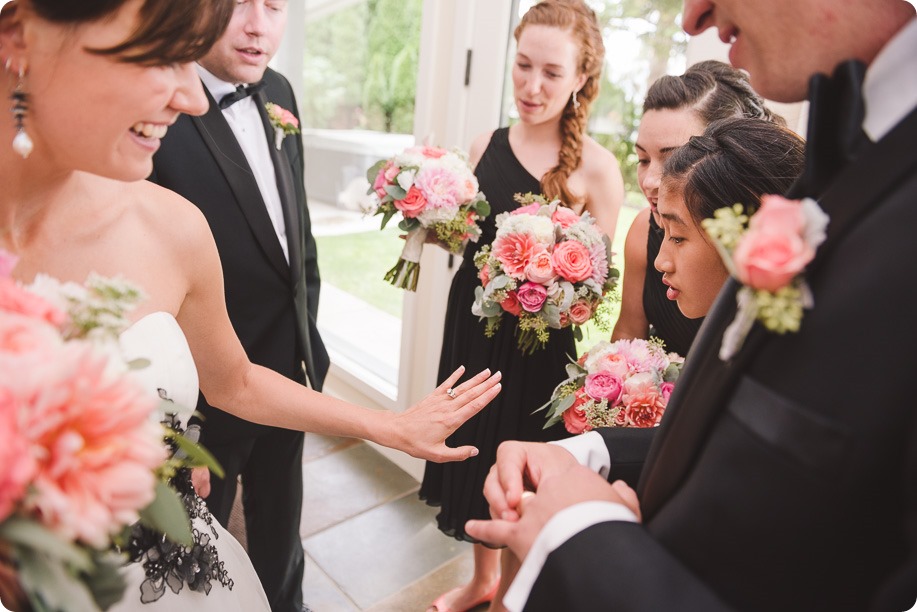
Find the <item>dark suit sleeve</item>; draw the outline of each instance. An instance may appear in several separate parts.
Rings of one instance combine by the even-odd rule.
[[[611,461],[611,469],[608,477],[608,481],[623,480],[632,488],[636,488],[650,445],[657,430],[656,428],[625,428],[601,428],[597,430],[603,438],[607,447]]]
[[[562,610],[569,612],[604,610],[706,612],[723,612],[732,609],[723,602],[695,576],[688,571],[646,532],[642,525],[627,522],[616,521],[596,524],[573,537],[549,555],[524,608],[526,612],[544,612]]]

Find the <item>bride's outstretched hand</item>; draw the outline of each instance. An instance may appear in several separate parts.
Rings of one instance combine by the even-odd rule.
[[[393,446],[413,456],[436,462],[459,461],[476,455],[478,451],[473,445],[454,448],[446,446],[445,441],[458,427],[485,407],[500,391],[501,373],[490,375],[490,370],[484,370],[472,378],[453,388],[454,384],[464,372],[464,366],[454,372],[438,387],[421,401],[395,417],[395,430],[400,438],[399,443]]]

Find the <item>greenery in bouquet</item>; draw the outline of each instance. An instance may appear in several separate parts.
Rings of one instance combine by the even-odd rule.
[[[485,333],[490,338],[499,328],[506,313],[517,318],[516,336],[519,347],[526,355],[546,345],[550,329],[561,329],[572,325],[577,339],[582,337],[581,325],[595,319],[603,329],[608,327],[609,302],[615,295],[619,272],[613,265],[610,239],[598,227],[588,212],[577,214],[557,200],[548,202],[543,196],[529,193],[515,196],[521,207],[496,217],[497,231],[493,245],[486,245],[474,256],[482,286],[477,287],[472,312],[486,322]]]
[[[84,286],[39,276],[28,289],[12,280],[16,258],[0,250],[0,593],[12,609],[55,610],[67,609],[92,610],[106,609],[121,598],[125,586],[117,569],[126,561],[118,548],[126,539],[130,525],[140,519],[178,542],[192,542],[187,515],[174,492],[159,480],[171,470],[161,425],[156,423],[157,403],[128,373],[131,367],[144,367],[142,363],[127,364],[121,359],[117,339],[127,323],[124,314],[142,295],[123,281],[91,277]],[[207,455],[193,450],[191,462],[208,462]]]
[[[382,216],[382,229],[398,213],[402,218],[398,227],[407,233],[405,246],[399,260],[385,276],[385,280],[400,288],[415,290],[419,273],[419,262],[423,245],[432,238],[452,253],[460,254],[466,241],[476,242],[480,234],[479,221],[490,214],[490,205],[478,188],[477,180],[468,164],[466,155],[458,150],[449,151],[440,147],[414,146],[388,160],[380,160],[367,171],[367,179],[371,186],[368,193],[375,196],[377,203],[374,214]]]
[[[536,411],[547,410],[545,429],[562,420],[568,432],[578,434],[600,427],[654,427],[659,425],[683,364],[683,358],[674,353],[667,353],[661,340],[653,338],[649,340],[637,339],[612,342],[600,341],[579,359],[567,365],[568,377],[556,387],[550,400]]]

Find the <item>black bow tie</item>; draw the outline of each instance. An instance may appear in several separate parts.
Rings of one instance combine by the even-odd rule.
[[[817,74],[811,78],[809,86],[809,115],[807,133],[805,170],[788,195],[792,197],[816,197],[822,194],[840,170],[857,156],[862,147],[869,140],[862,128],[865,111],[862,95],[862,85],[866,69],[862,62],[851,60],[838,65],[832,76]]]
[[[236,86],[236,90],[222,97],[219,102],[218,105],[221,110],[225,109],[237,102],[262,90],[266,85],[263,80],[246,86],[240,85]]]

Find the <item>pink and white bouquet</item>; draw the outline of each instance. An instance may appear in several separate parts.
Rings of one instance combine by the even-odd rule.
[[[407,233],[405,246],[397,264],[385,276],[385,280],[400,288],[415,290],[419,273],[419,264],[422,248],[431,233],[436,240],[452,253],[461,253],[466,240],[477,241],[481,230],[476,222],[490,214],[490,208],[467,161],[467,157],[460,151],[427,146],[414,146],[388,160],[381,160],[367,171],[367,179],[371,186],[368,193],[375,196],[377,204],[374,214],[383,215],[382,229],[396,213],[401,213],[402,219],[398,227]]]
[[[472,312],[486,321],[485,335],[492,336],[500,325],[505,312],[518,318],[517,335],[518,345],[526,354],[546,345],[550,329],[560,329],[573,325],[576,338],[581,338],[582,333],[579,327],[595,317],[604,318],[602,307],[615,287],[620,273],[612,265],[611,241],[597,226],[587,211],[579,215],[556,200],[549,203],[542,196],[528,194],[515,196],[522,206],[516,210],[497,216],[497,236],[491,245],[486,245],[474,256],[482,285],[476,289]]]
[[[190,529],[178,498],[170,498],[157,477],[168,457],[157,415],[158,403],[128,373],[130,367],[120,357],[116,336],[124,326],[124,309],[141,297],[138,291],[120,281],[91,277],[86,287],[62,283],[40,276],[31,288],[22,287],[10,276],[17,259],[0,249],[0,592],[34,609],[103,610],[120,598],[125,586],[117,571],[125,558],[113,550],[127,527],[141,518],[153,525],[186,524],[169,538],[190,542]]]
[[[674,353],[667,353],[658,339],[635,339],[612,342],[602,341],[595,345],[577,361],[567,365],[568,378],[557,386],[550,401],[538,410],[547,409],[546,428],[562,420],[568,432],[578,434],[600,427],[654,427],[659,425],[683,364],[683,358]]]

